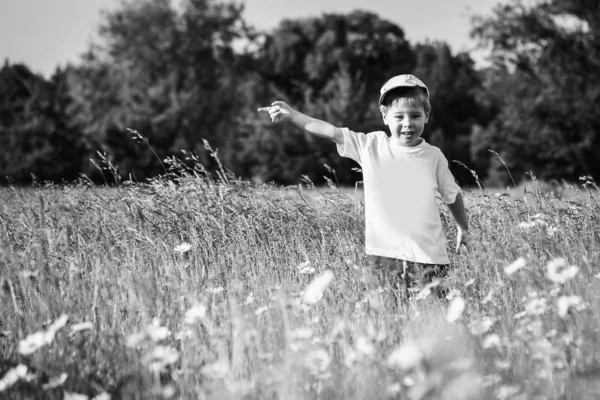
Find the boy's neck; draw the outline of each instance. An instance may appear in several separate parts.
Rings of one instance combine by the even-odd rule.
[[[416,142],[409,144],[405,144],[401,142],[400,138],[398,138],[393,136],[389,139],[391,139],[392,143],[398,146],[407,148],[416,147],[420,145],[424,142],[424,139],[423,138],[419,138]]]

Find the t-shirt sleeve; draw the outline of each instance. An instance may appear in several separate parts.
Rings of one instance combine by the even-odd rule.
[[[347,128],[342,128],[343,134],[343,143],[336,145],[338,152],[341,156],[350,158],[362,165],[362,156],[363,152],[367,146],[369,137],[363,133],[359,133],[352,131]]]
[[[445,156],[439,151],[436,172],[438,186],[438,190],[441,196],[442,200],[445,204],[451,204],[455,202],[457,195],[462,191],[456,182],[449,168],[448,162]]]

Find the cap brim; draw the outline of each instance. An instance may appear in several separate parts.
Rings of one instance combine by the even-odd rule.
[[[400,85],[392,87],[388,89],[380,95],[379,104],[383,104],[383,102],[386,96],[392,91],[396,89],[405,88],[412,88],[414,87],[419,88],[424,91],[427,96],[428,100],[430,98],[430,94],[428,89],[419,85],[414,84],[412,85]]]

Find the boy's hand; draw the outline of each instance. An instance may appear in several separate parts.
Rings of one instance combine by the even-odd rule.
[[[267,107],[263,107],[258,109],[259,112],[268,112],[271,118],[272,122],[276,123],[280,123],[286,121],[290,121],[292,118],[293,114],[292,114],[294,110],[286,103],[281,101],[274,101],[271,106]]]
[[[458,228],[457,231],[457,236],[456,253],[460,255],[461,247],[463,244],[468,250],[469,246],[469,231]]]

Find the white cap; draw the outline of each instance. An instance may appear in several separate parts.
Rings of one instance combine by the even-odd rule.
[[[382,104],[384,98],[387,93],[392,90],[401,87],[420,87],[424,89],[427,95],[428,100],[430,95],[427,86],[420,80],[413,75],[409,74],[402,74],[394,77],[388,80],[382,87],[380,91],[380,95],[379,104]]]

